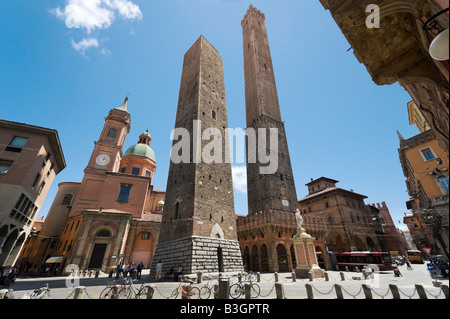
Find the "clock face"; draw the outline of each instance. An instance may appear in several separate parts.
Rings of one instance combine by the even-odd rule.
[[[110,161],[110,157],[108,155],[104,154],[99,154],[101,155],[98,155],[96,159],[96,163],[99,165],[103,165],[101,166],[107,165]]]

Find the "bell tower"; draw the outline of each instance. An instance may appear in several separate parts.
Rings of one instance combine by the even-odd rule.
[[[119,168],[123,145],[126,137],[130,130],[130,121],[131,123],[130,115],[127,110],[128,97],[126,97],[122,105],[116,108],[110,110],[107,117],[105,117],[105,123],[99,139],[94,142],[95,146],[85,171],[111,171],[116,172]]]

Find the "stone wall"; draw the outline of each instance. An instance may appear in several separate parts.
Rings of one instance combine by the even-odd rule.
[[[171,269],[172,266],[175,271],[180,264],[183,268],[183,275],[194,274],[200,271],[204,273],[225,272],[237,272],[243,270],[241,253],[238,241],[212,238],[193,236],[177,239],[172,241],[159,244],[154,256],[150,276],[154,278],[156,271],[156,264],[161,260],[163,264],[163,270],[162,272],[163,278],[165,273]],[[219,268],[219,249],[222,249],[222,259],[223,267]]]

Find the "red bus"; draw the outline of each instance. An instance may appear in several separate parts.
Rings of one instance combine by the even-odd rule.
[[[357,266],[361,271],[364,266],[375,265],[377,266],[379,270],[392,270],[392,260],[390,254],[387,252],[345,252],[341,253],[335,253],[337,265],[340,270],[346,270],[346,266],[350,270],[354,270]]]

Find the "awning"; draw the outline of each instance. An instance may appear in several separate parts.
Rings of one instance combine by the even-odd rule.
[[[55,257],[52,257],[48,259],[47,259],[45,263],[49,264],[52,263],[61,263],[63,259],[63,256],[59,256]]]

